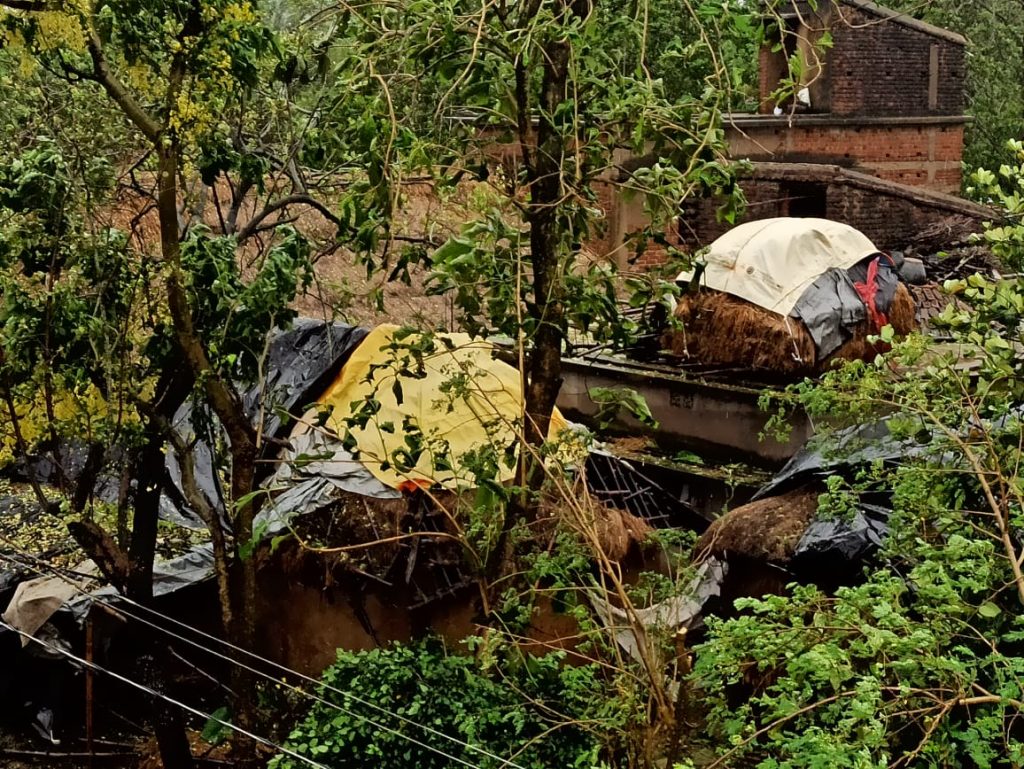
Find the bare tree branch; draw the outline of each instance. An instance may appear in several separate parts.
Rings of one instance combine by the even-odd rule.
[[[27,12],[38,12],[52,9],[52,5],[44,0],[1,0],[0,7]]]
[[[344,225],[342,220],[336,215],[323,203],[310,195],[302,193],[295,193],[269,203],[244,226],[237,234],[238,241],[243,242],[258,231],[262,222],[271,214],[292,205],[304,205],[314,209],[341,230]]]
[[[104,55],[101,42],[95,30],[88,28],[87,47],[92,59],[95,77],[112,99],[139,130],[152,142],[158,142],[162,126],[136,101],[127,88],[112,71]],[[12,0],[0,0],[5,6]]]

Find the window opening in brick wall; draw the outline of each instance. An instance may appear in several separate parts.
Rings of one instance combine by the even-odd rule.
[[[824,51],[815,49],[815,43],[826,30],[795,13],[779,15],[780,28],[774,30],[774,37],[768,40],[769,47],[761,59],[762,73],[762,105],[778,112],[795,109],[800,112],[829,112],[830,95],[825,77]],[[770,95],[790,76],[789,61],[799,59],[804,64],[794,88],[796,94],[778,103],[769,100]]]
[[[804,218],[826,218],[827,210],[827,189],[825,184],[814,182],[785,182],[779,187],[783,197],[782,207],[782,215],[786,216]]]

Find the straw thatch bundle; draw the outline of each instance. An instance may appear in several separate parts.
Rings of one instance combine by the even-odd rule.
[[[697,542],[694,553],[700,561],[711,556],[725,560],[738,557],[775,565],[786,565],[792,558],[796,546],[817,512],[819,491],[813,488],[804,488],[778,496],[758,500],[732,510],[713,522]]]
[[[643,545],[653,530],[647,522],[631,513],[604,505],[598,505],[599,514],[595,522],[598,541],[606,557],[613,562],[620,562]]]
[[[629,557],[641,553],[650,535],[654,530],[647,521],[627,511],[616,508],[599,500],[590,494],[581,485],[572,490],[577,496],[575,502],[570,502],[557,493],[546,494],[542,499],[539,519],[531,526],[533,535],[539,541],[545,541],[551,538],[559,526],[565,526],[576,533],[582,541],[592,549],[597,547],[610,561],[620,562]]]
[[[802,322],[769,311],[727,293],[711,290],[681,296],[675,315],[682,325],[682,329],[670,332],[666,347],[675,355],[707,364],[746,367],[771,370],[781,373],[802,372],[815,364],[815,345]]]
[[[875,333],[866,322],[854,329],[851,339],[825,359],[818,360],[814,341],[801,320],[783,316],[726,293],[709,289],[681,297],[675,315],[684,328],[665,334],[662,345],[674,355],[706,364],[760,369],[782,374],[806,375],[824,370],[834,361],[869,360],[887,348],[883,343],[870,343],[867,337]],[[916,329],[914,300],[905,285],[899,284],[888,314],[890,323],[898,335],[904,335]]]
[[[825,366],[834,361],[855,360],[870,360],[880,353],[887,351],[888,347],[883,343],[870,343],[867,338],[876,332],[865,323],[857,327],[851,339],[823,361],[822,365]],[[916,305],[912,295],[906,285],[899,283],[887,315],[889,323],[893,328],[897,336],[904,336],[918,329],[916,317]]]

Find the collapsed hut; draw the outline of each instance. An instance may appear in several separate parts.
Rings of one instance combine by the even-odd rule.
[[[244,403],[265,438],[260,463],[261,508],[255,523],[259,628],[256,653],[303,674],[316,675],[335,658],[336,648],[363,649],[433,631],[455,641],[475,632],[480,563],[474,562],[466,529],[476,522],[469,509],[481,505],[479,470],[496,483],[512,482],[522,401],[519,371],[495,357],[493,346],[465,335],[404,335],[393,325],[369,331],[339,324],[302,319],[274,336],[268,351],[265,381],[244,394]],[[51,518],[61,537],[51,542],[34,527],[24,544],[0,542],[0,611],[14,630],[0,629],[0,641],[7,663],[0,672],[0,722],[32,726],[50,743],[71,738],[83,720],[82,673],[61,653],[26,641],[29,636],[133,677],[140,623],[115,617],[111,610],[129,612],[64,531],[62,520]],[[572,521],[556,499],[545,504],[536,535],[549,538],[560,524],[581,530],[607,558],[618,564],[643,555],[651,529],[690,524],[698,515],[617,456],[587,448],[560,414],[551,422],[579,452],[564,458],[575,466],[569,491],[575,507]],[[181,467],[170,450],[161,484],[162,545],[154,571],[154,610],[216,637],[220,627],[212,552],[204,522],[182,490]],[[193,440],[195,483],[210,508],[224,515],[228,505],[213,456],[218,434],[186,404],[174,418],[174,428]],[[573,619],[549,609],[538,613],[524,634],[524,647],[544,652],[579,634]],[[97,734],[136,708],[138,693],[98,679],[94,695]],[[227,678],[220,661],[191,648],[180,681],[197,679],[199,688]],[[0,497],[0,527],[21,531],[28,520],[51,521],[30,499],[7,503]],[[49,486],[54,483],[50,459],[2,471]],[[112,447],[101,468],[102,489],[118,493],[119,447]],[[63,446],[58,453],[71,480],[81,471],[81,450]],[[115,505],[118,497],[99,497]]]
[[[900,337],[916,329],[914,298],[901,280],[902,257],[881,253],[863,234],[849,226],[827,220],[782,218],[753,221],[735,228],[711,244],[703,263],[680,274],[677,280],[685,290],[676,307],[674,328],[666,333],[662,345],[675,356],[706,364],[754,369],[780,374],[804,375],[822,372],[839,361],[870,360],[889,347],[878,336],[887,325]]]

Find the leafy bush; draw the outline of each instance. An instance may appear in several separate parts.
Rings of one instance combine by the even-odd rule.
[[[1011,156],[1011,162],[1002,164],[997,172],[981,168],[971,174],[967,192],[987,203],[997,205],[1002,211],[1001,221],[987,224],[984,232],[980,237],[996,256],[1013,269],[1020,270],[1024,265],[1024,178],[1024,141],[1010,140],[1005,147]]]
[[[794,586],[788,595],[742,601],[743,616],[727,621],[709,621],[710,637],[700,648],[693,678],[708,700],[710,729],[723,745],[720,764],[764,767],[1019,766],[1024,762],[1024,734],[1020,722],[1024,701],[1024,618],[1023,614],[1024,488],[1019,473],[1024,445],[1024,362],[1018,354],[1024,313],[1024,281],[992,283],[975,276],[949,288],[958,291],[970,308],[949,307],[942,318],[957,344],[940,348],[918,338],[899,345],[890,358],[835,371],[820,384],[799,387],[800,402],[814,415],[854,423],[885,414],[891,434],[908,448],[897,467],[874,466],[865,470],[892,491],[894,508],[887,542],[863,582],[828,595],[814,587]]]
[[[373,766],[382,769],[426,769],[456,766],[444,753],[484,769],[503,766],[503,758],[529,769],[598,766],[603,747],[614,744],[627,719],[613,698],[606,697],[598,665],[566,666],[563,652],[539,657],[502,653],[500,663],[481,652],[477,657],[449,652],[438,638],[426,640],[360,652],[339,651],[337,662],[324,672],[321,696],[350,713],[317,702],[289,735],[287,748],[332,768]],[[301,763],[283,754],[272,761],[271,769],[300,769]],[[408,723],[358,702],[341,692],[350,692],[384,710],[404,716]],[[430,726],[434,734],[409,722]],[[453,737],[456,742],[438,736],[437,732]]]

